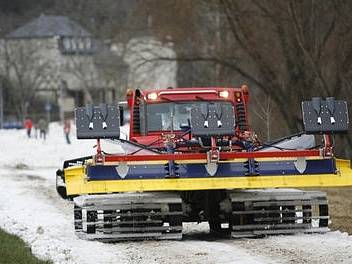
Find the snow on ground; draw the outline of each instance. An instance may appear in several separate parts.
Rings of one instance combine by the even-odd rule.
[[[26,138],[24,130],[0,130],[0,227],[23,238],[29,245],[33,253],[43,259],[49,259],[56,263],[195,263],[243,263],[247,264],[300,263],[352,263],[352,238],[346,234],[338,232],[332,232],[322,235],[310,235],[276,236],[260,239],[239,239],[235,240],[215,239],[208,234],[208,224],[184,224],[184,239],[180,241],[158,241],[124,242],[109,244],[80,240],[74,234],[73,227],[72,206],[71,202],[63,200],[55,193],[55,171],[62,166],[63,160],[91,154],[95,151],[92,147],[96,142],[89,140],[72,140],[72,145],[66,145],[61,127],[57,124],[51,124],[47,141]],[[118,147],[105,144],[109,152],[118,151]]]

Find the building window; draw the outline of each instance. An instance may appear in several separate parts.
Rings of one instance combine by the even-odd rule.
[[[77,40],[73,38],[71,39],[72,51],[76,52],[78,49]]]
[[[87,50],[91,50],[92,48],[92,43],[90,38],[86,38],[85,40],[86,48]]]
[[[69,38],[64,38],[63,41],[63,46],[64,50],[68,51],[71,50],[71,43]]]
[[[62,37],[60,40],[60,45],[62,53],[70,53],[89,54],[94,52],[93,45],[93,41],[91,38],[87,37],[84,38],[80,37],[75,38],[73,37]]]
[[[84,51],[85,49],[85,44],[84,46],[85,42],[84,44],[84,38],[78,38],[77,40],[78,44],[78,48],[80,51]]]

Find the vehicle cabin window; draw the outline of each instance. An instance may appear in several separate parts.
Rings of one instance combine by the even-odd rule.
[[[200,107],[205,112],[209,104],[221,104],[226,107],[233,109],[232,103],[228,102],[206,102],[199,101],[195,102],[176,102],[152,104],[147,104],[147,124],[148,132],[164,131],[179,130],[190,125],[191,109],[195,107]]]

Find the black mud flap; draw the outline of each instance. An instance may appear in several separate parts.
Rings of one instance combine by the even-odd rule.
[[[64,181],[64,171],[59,169],[59,170],[56,171],[56,190],[58,194],[59,194],[61,198],[65,199],[69,199],[67,195],[66,186],[65,182]]]

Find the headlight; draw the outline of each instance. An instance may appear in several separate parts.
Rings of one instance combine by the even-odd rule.
[[[219,96],[224,98],[228,98],[229,96],[229,92],[226,90],[222,91],[220,91]]]
[[[157,93],[155,92],[151,93],[150,92],[147,96],[148,99],[151,100],[156,100],[158,97]]]

